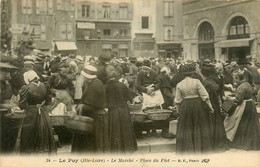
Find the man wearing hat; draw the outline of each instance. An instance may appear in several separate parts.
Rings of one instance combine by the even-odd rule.
[[[109,55],[107,55],[103,54],[99,56],[97,67],[97,77],[101,80],[103,84],[106,84],[107,80],[106,67],[110,62],[111,59]]]
[[[94,66],[88,65],[81,71],[81,75],[85,77],[85,81],[83,89],[83,93],[80,104],[78,105],[76,109],[79,115],[86,116],[90,117],[94,119],[94,134],[84,134],[86,135],[80,134],[74,134],[73,138],[72,147],[72,152],[88,152],[103,153],[109,151],[109,147],[110,143],[109,144],[108,127],[108,116],[104,109],[106,105],[106,101],[105,90],[103,83],[97,78],[97,70]]]
[[[244,59],[239,59],[237,63],[239,66],[239,70],[238,72],[244,75],[246,82],[248,82],[252,87],[253,85],[253,78],[252,73],[248,70],[247,66],[250,65],[251,65],[251,63]]]

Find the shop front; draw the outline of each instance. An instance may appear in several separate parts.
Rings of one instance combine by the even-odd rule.
[[[155,39],[151,36],[154,34],[150,33],[136,33],[136,38],[134,38],[133,43],[134,49],[133,47],[133,52],[135,57],[155,57],[157,55],[155,51],[156,50],[156,46]]]
[[[163,58],[174,58],[172,59],[177,60],[182,54],[182,48],[181,43],[157,43],[158,47],[158,57]]]
[[[72,54],[76,54],[77,50],[77,46],[76,46],[75,42],[55,42],[54,50],[54,54],[60,54],[65,55]]]

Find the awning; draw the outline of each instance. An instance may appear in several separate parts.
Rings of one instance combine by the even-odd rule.
[[[55,43],[57,47],[57,48],[59,51],[68,50],[77,50],[77,46],[76,46],[75,42],[57,42]]]
[[[77,24],[77,28],[80,29],[95,29],[95,23],[87,22],[78,22]]]
[[[247,38],[245,39],[240,39],[230,40],[226,40],[215,43],[215,47],[224,48],[240,47],[247,47],[249,46],[249,42],[253,40],[255,38]]]
[[[48,50],[52,48],[52,43],[47,41],[35,41],[35,45],[36,49],[43,50]]]

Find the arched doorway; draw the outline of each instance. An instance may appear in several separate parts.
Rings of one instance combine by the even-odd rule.
[[[203,22],[200,26],[199,28],[198,39],[199,58],[201,60],[206,59],[215,60],[215,56],[214,39],[214,30],[212,26],[209,22]]]
[[[248,23],[244,17],[240,16],[235,16],[230,22],[230,26],[229,26],[227,39],[230,40],[236,40],[241,39],[250,38],[250,28]],[[250,55],[250,44],[249,46],[245,46],[241,45],[242,46],[234,47],[229,47],[228,50],[228,59],[231,60],[243,59],[246,58],[247,55]]]

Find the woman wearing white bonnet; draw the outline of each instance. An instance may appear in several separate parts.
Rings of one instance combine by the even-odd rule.
[[[35,79],[40,79],[38,75],[37,75],[35,71],[31,70],[28,71],[23,74],[25,83],[28,85],[29,83]]]

